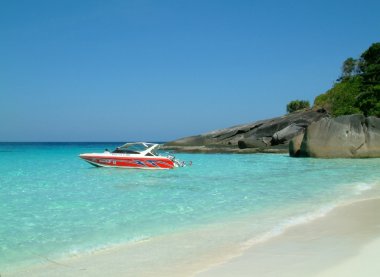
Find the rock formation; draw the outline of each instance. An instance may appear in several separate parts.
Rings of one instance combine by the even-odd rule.
[[[184,152],[229,152],[244,153],[267,152],[288,152],[288,145],[290,140],[297,135],[302,134],[307,126],[316,121],[328,116],[324,110],[313,111],[309,109],[296,112],[279,117],[255,122],[214,131],[200,135],[183,138],[178,140],[166,143],[162,148]]]
[[[305,133],[294,137],[289,146],[289,154],[292,156],[330,158],[361,158],[380,157],[380,118],[374,117],[365,117],[362,115],[347,115],[334,118],[324,118],[317,122],[314,122],[307,127]]]

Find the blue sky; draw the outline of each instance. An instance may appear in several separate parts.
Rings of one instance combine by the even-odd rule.
[[[198,0],[157,1],[150,0],[128,1],[18,1],[0,0],[0,141],[129,141],[138,140],[163,141],[284,114],[287,102],[297,99],[313,100],[315,96],[327,90],[339,75],[342,62],[349,56],[357,57],[374,42],[380,41],[380,1],[220,1]]]

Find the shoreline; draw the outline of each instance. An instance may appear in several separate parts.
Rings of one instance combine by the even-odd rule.
[[[338,206],[324,216],[309,222],[290,227],[283,233],[266,241],[257,244],[250,247],[239,256],[220,264],[216,264],[196,273],[196,277],[237,276],[318,276],[323,277],[334,276],[377,276],[380,271],[380,265],[376,258],[380,252],[380,198],[359,200]]]
[[[243,250],[241,245],[230,245],[226,248],[214,249],[206,255],[198,255],[202,244],[191,244],[198,239],[195,234],[186,234],[191,238],[182,245],[176,245],[176,237],[168,239],[158,238],[147,243],[141,242],[131,246],[123,246],[83,256],[69,258],[57,261],[51,261],[47,264],[25,268],[15,272],[3,273],[3,276],[103,276],[195,276],[250,276],[254,273],[258,276],[278,276],[279,270],[282,276],[313,276],[326,271],[322,277],[329,276],[329,270],[350,259],[362,260],[357,257],[360,250],[365,248],[373,241],[380,238],[380,197],[375,199],[359,200],[351,203],[338,206],[324,215],[306,223],[301,223],[287,228],[284,232],[261,242],[256,243]],[[178,250],[184,251],[184,247],[188,253],[188,260],[181,256],[175,257]],[[155,255],[164,257],[162,261],[153,260]],[[204,233],[203,239],[212,236],[212,232]],[[380,252],[380,243],[371,250]],[[272,265],[276,264],[275,272]],[[348,266],[342,266],[345,271]],[[300,263],[302,257],[306,258]]]

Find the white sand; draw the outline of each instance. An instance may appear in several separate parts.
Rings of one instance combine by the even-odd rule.
[[[351,258],[347,259],[340,263],[331,267],[317,275],[317,277],[337,277],[368,276],[380,276],[380,239],[378,238],[362,248],[359,253],[355,256]]]
[[[217,265],[196,275],[200,277],[223,276],[317,276],[325,277],[330,276],[355,276],[376,277],[380,276],[380,199],[361,201],[337,208],[324,217],[306,224],[295,226],[287,230],[284,234],[252,247],[242,255],[223,264]]]

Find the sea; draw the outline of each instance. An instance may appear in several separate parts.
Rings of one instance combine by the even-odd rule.
[[[330,159],[292,158],[285,154],[194,154],[174,153],[177,159],[188,162],[193,162],[191,166],[169,170],[143,170],[94,167],[77,157],[82,153],[103,152],[105,148],[111,149],[123,143],[0,143],[0,274],[35,265],[83,255],[88,255],[121,246],[126,247],[143,242],[148,245],[156,239],[185,237],[193,258],[201,257],[211,250],[220,254],[231,246],[243,249],[280,234],[289,227],[323,216],[336,206],[356,200],[380,196],[380,159]],[[202,247],[198,249],[191,248],[191,238]],[[187,251],[185,246],[180,251]]]

